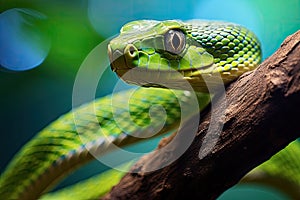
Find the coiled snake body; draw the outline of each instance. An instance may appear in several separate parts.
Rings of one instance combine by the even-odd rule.
[[[36,199],[48,191],[59,180],[73,170],[93,159],[93,152],[102,155],[109,151],[112,143],[124,146],[142,140],[138,137],[131,137],[132,134],[139,136],[150,134],[155,128],[160,126],[162,117],[159,112],[150,117],[148,113],[152,104],[162,105],[167,113],[165,122],[157,134],[163,134],[177,127],[181,119],[181,110],[178,99],[189,106],[190,92],[186,92],[187,89],[202,93],[197,94],[200,110],[205,108],[210,102],[210,96],[209,91],[218,87],[221,80],[225,85],[234,80],[243,73],[257,67],[261,60],[261,54],[260,45],[255,35],[246,28],[232,23],[196,20],[185,22],[174,20],[164,21],[142,20],[129,23],[122,27],[120,35],[111,41],[108,47],[108,54],[111,61],[111,68],[126,82],[152,88],[140,88],[136,90],[129,90],[101,98],[80,107],[62,116],[44,129],[23,147],[10,163],[0,179],[0,199]],[[78,186],[60,193],[45,195],[44,199],[75,199],[99,197],[109,190],[121,178],[122,173],[109,172],[94,180],[90,180]],[[99,185],[101,182],[103,190],[92,188],[92,183]],[[179,90],[173,91],[153,87],[166,87]],[[73,119],[74,112],[78,116],[75,123]],[[129,104],[129,115],[125,115],[128,111],[126,104]],[[263,171],[267,173],[271,171],[265,167]],[[121,125],[115,119],[122,119]],[[192,116],[196,111],[189,110]],[[270,163],[276,166],[277,161]],[[112,97],[114,104],[110,105]],[[116,181],[101,181],[110,179]],[[139,126],[132,126],[133,122]],[[299,181],[294,180],[299,186]]]

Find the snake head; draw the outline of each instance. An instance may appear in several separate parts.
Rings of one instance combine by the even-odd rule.
[[[147,87],[167,87],[177,89],[189,89],[184,87],[185,83],[189,81],[191,88],[197,91],[207,91],[207,83],[212,84],[219,81],[215,79],[220,79],[225,83],[232,81],[241,74],[256,67],[260,61],[261,57],[260,45],[254,34],[248,30],[238,25],[224,22],[206,21],[197,21],[184,22],[176,20],[159,21],[151,20],[140,20],[127,23],[120,29],[120,35],[110,41],[108,48],[108,53],[110,60],[112,70],[122,79],[128,83],[135,84]]]

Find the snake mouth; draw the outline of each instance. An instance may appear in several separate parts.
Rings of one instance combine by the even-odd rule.
[[[126,83],[148,87],[160,87],[176,89],[185,89],[189,90],[192,88],[197,91],[202,91],[206,93],[207,89],[206,85],[209,84],[211,88],[219,85],[221,78],[225,84],[239,76],[239,71],[235,72],[232,68],[231,72],[225,71],[220,71],[217,64],[215,64],[211,58],[204,52],[201,55],[197,54],[199,57],[194,58],[190,55],[176,59],[167,59],[164,54],[159,53],[152,49],[146,49],[139,50],[134,45],[128,44],[122,50],[118,49],[113,49],[111,45],[108,45],[108,54],[109,56],[111,69]],[[192,46],[191,50],[195,49],[198,47]]]
[[[118,76],[125,82],[129,84],[138,85],[144,87],[149,87],[164,88],[184,90],[191,90],[201,92],[207,92],[211,89],[220,87],[220,83],[224,81],[226,77],[224,77],[218,73],[202,74],[199,76],[188,76],[186,75],[197,71],[186,71],[188,70],[180,71],[173,70],[167,71],[151,70],[143,68],[133,68],[131,69],[116,69],[115,71]]]
[[[108,53],[110,61],[110,65],[113,72],[114,72],[124,81],[128,83],[142,86],[147,87],[166,87],[163,85],[171,85],[172,88],[183,89],[180,85],[184,84],[180,81],[185,81],[190,80],[194,78],[194,76],[198,76],[201,74],[209,76],[213,69],[212,64],[206,66],[202,66],[198,68],[191,67],[187,69],[182,69],[180,70],[170,66],[170,61],[164,58],[161,58],[158,54],[153,51],[148,54],[143,53],[144,49],[140,50],[136,48],[132,45],[127,45],[123,51],[118,49],[113,50],[110,44],[108,46]],[[144,60],[149,61],[148,57],[149,55],[152,56],[152,55],[156,56],[159,61],[153,62],[150,67],[150,63],[145,61],[145,63],[140,67],[141,62],[139,59],[143,60],[143,56],[145,56]],[[137,61],[135,65],[133,63]],[[175,62],[179,62],[179,60]]]
[[[146,69],[150,72],[163,71],[175,71],[180,73],[187,78],[197,71],[201,71],[201,73],[210,73],[212,70],[213,61],[202,65],[200,67],[194,66],[194,62],[192,65],[192,60],[182,57],[182,55],[170,55],[167,53],[163,53],[153,48],[144,48],[140,49],[131,44],[127,44],[124,49],[113,49],[109,43],[108,48],[108,54],[109,56],[111,69],[115,72],[120,71],[124,71],[129,70],[135,68]],[[182,67],[187,66],[189,67]]]

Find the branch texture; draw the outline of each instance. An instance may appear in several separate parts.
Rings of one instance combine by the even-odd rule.
[[[196,199],[215,199],[226,190],[236,184],[246,174],[252,169],[268,159],[298,137],[300,136],[299,116],[300,112],[300,30],[284,41],[279,49],[256,69],[243,75],[226,89],[226,93],[219,95],[216,101],[216,108],[201,115],[201,121],[198,131],[191,145],[180,158],[168,166],[153,172],[146,172],[149,167],[158,166],[173,154],[180,145],[180,141],[185,137],[181,134],[172,140],[173,148],[159,153],[156,151],[142,158],[132,169],[132,173],[128,173],[112,190],[104,199],[180,199],[185,198]],[[220,135],[207,135],[211,121],[211,116],[224,113],[217,123],[222,129]],[[212,151],[205,147],[210,145],[204,142],[207,137],[212,139],[217,138],[217,142]],[[203,158],[198,156],[202,145],[202,152],[207,152]],[[187,122],[183,132],[188,133],[190,124]],[[225,97],[227,104],[223,104]],[[165,145],[161,144],[159,148]]]

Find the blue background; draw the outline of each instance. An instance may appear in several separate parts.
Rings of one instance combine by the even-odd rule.
[[[39,131],[49,123],[62,114],[70,110],[72,105],[72,89],[77,70],[84,59],[93,48],[105,39],[118,33],[121,26],[128,21],[139,19],[193,19],[197,18],[204,19],[215,19],[234,22],[244,25],[256,33],[261,42],[264,58],[270,56],[287,36],[300,29],[300,0],[285,1],[281,0],[244,0],[240,1],[230,0],[225,1],[217,0],[194,0],[184,1],[180,0],[166,1],[153,0],[149,1],[133,0],[98,1],[94,0],[86,1],[79,0],[67,1],[55,1],[37,0],[20,1],[14,0],[8,1],[0,0],[0,104],[1,108],[0,117],[1,132],[0,149],[0,171],[2,172],[9,161],[18,150]],[[224,194],[220,199],[233,199],[248,198],[275,199],[275,194],[278,199],[285,199],[273,190],[256,186],[239,186],[232,189]],[[82,169],[69,179],[64,181],[64,185],[74,182],[87,174],[105,168],[97,164]],[[113,73],[108,72],[105,76],[106,86],[96,93],[98,97],[108,94],[112,91],[112,85],[117,79]]]

